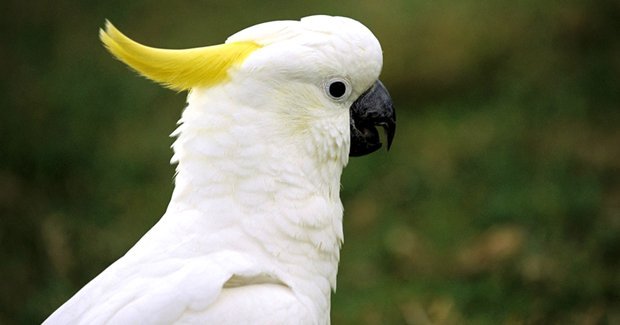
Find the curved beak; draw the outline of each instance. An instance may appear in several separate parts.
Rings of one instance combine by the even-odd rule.
[[[376,126],[383,127],[387,137],[387,150],[391,147],[392,141],[394,137],[396,126],[396,116],[391,97],[381,81],[377,80],[372,87],[360,96],[352,105],[350,109],[350,122],[351,144],[349,156],[355,157],[369,154],[377,150],[382,146]]]

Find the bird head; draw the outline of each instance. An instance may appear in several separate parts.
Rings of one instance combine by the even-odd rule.
[[[363,24],[349,18],[324,16],[310,16],[297,21],[275,21],[252,26],[229,37],[224,44],[183,50],[171,50],[148,47],[131,40],[107,22],[106,29],[100,31],[101,40],[113,55],[144,76],[177,91],[189,90],[196,94],[203,94],[211,89],[221,87],[229,89],[228,94],[239,104],[259,110],[270,117],[271,121],[277,122],[282,132],[298,135],[300,147],[311,143],[316,147],[322,147],[321,152],[326,159],[344,156],[360,156],[374,152],[382,146],[376,126],[383,127],[387,134],[387,148],[391,145],[395,131],[395,113],[390,96],[378,78],[382,67],[382,51],[378,40]]]

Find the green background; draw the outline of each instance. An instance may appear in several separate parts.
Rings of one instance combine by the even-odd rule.
[[[184,105],[185,95],[168,91],[135,75],[103,50],[96,34],[106,18],[137,41],[161,47],[182,48],[221,43],[227,36],[249,25],[279,19],[295,19],[317,13],[348,16],[363,22],[375,33],[385,50],[382,79],[393,95],[399,117],[393,150],[351,160],[342,179],[342,196],[345,207],[345,236],[337,292],[333,297],[332,320],[337,324],[620,324],[620,1],[518,1],[448,0],[316,1],[15,1],[0,3],[0,64],[2,75],[0,89],[0,324],[28,324],[40,322],[78,289],[131,247],[163,214],[172,190],[173,167],[169,165],[171,134]]]

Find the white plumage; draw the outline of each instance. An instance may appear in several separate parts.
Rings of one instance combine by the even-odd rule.
[[[355,20],[339,17],[313,16],[297,21],[278,21],[253,26],[230,37],[226,43],[254,42],[259,47],[242,60],[225,68],[226,77],[211,84],[192,87],[175,136],[173,163],[177,163],[175,187],[169,206],[162,218],[133,248],[84,287],[46,320],[45,324],[168,324],[172,323],[225,324],[329,324],[330,294],[335,287],[340,248],[343,238],[342,221],[343,209],[339,196],[341,171],[348,161],[350,146],[350,106],[377,81],[382,65],[382,53],[379,43],[369,30]],[[335,79],[344,81],[348,93],[336,99],[328,94],[329,82]],[[114,54],[140,72],[150,77],[141,67],[111,50]],[[111,24],[103,37],[112,37]]]

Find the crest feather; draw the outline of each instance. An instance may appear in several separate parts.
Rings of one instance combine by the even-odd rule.
[[[181,91],[197,87],[210,87],[228,79],[228,71],[232,66],[240,64],[251,53],[262,46],[250,41],[236,42],[204,47],[178,50],[154,48],[137,43],[123,34],[108,21],[106,21],[105,30],[100,29],[100,38],[110,53],[142,75],[165,86],[174,90]]]

